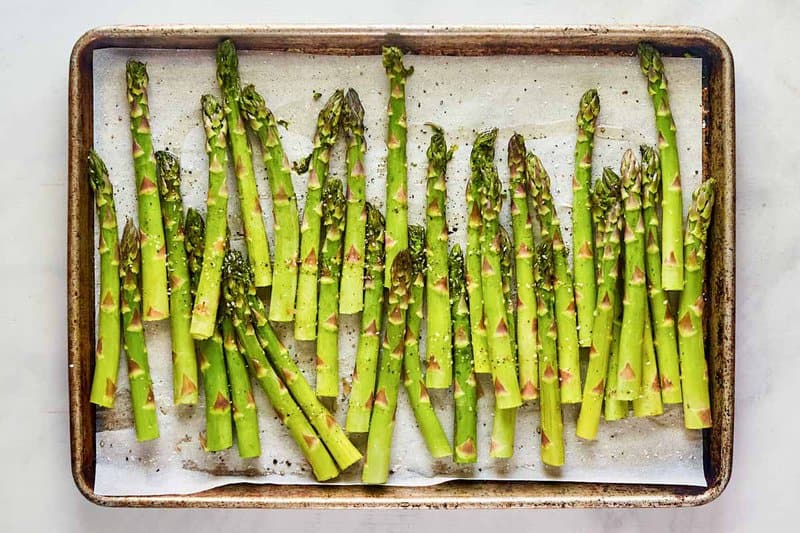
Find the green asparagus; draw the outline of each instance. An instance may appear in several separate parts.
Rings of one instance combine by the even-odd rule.
[[[224,318],[221,324],[226,367],[229,379],[233,406],[233,420],[235,425],[237,446],[241,458],[260,457],[261,451],[257,411],[247,367],[243,356],[239,349],[233,324],[229,318]]]
[[[471,169],[471,176],[466,189],[467,218],[466,273],[471,333],[473,345],[474,364],[476,373],[490,373],[492,369],[489,353],[488,340],[484,310],[481,274],[482,265],[481,254],[481,230],[483,223],[481,213],[481,200],[483,158],[482,154],[486,149],[485,144],[491,142],[493,147],[493,133],[489,131],[479,135],[473,147],[470,165]]]
[[[649,310],[646,310],[643,340],[642,382],[639,397],[633,400],[633,412],[636,417],[656,416],[663,413],[662,395],[660,386],[659,375],[653,338],[653,334]]]

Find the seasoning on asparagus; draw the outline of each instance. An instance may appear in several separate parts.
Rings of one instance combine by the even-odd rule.
[[[427,153],[428,162],[426,200],[425,254],[427,260],[425,293],[427,314],[426,335],[427,365],[425,378],[428,388],[448,388],[452,383],[453,368],[448,273],[448,231],[446,219],[446,167],[453,154],[455,147],[447,148],[443,130],[432,124],[433,133]]]
[[[121,311],[124,345],[127,361],[129,383],[136,435],[137,441],[148,441],[159,437],[156,408],[145,340],[142,318],[142,297],[140,289],[140,255],[139,232],[130,219],[124,229],[120,246]]]
[[[345,427],[349,433],[364,433],[368,432],[377,370],[383,309],[384,273],[384,219],[380,211],[371,204],[366,203],[367,219],[365,234],[366,249],[365,254],[364,295],[363,311],[361,317],[361,325]]]
[[[577,117],[577,137],[575,153],[575,171],[573,183],[573,204],[572,208],[574,267],[574,286],[577,309],[579,346],[587,347],[591,346],[591,332],[595,307],[596,282],[592,222],[590,199],[591,177],[593,144],[596,124],[600,109],[600,103],[597,90],[591,89],[584,93],[580,101]]]
[[[466,278],[470,319],[471,337],[473,345],[474,365],[476,373],[490,373],[492,369],[489,353],[488,340],[484,310],[481,269],[482,265],[481,254],[481,230],[483,223],[481,213],[481,200],[483,153],[487,149],[485,145],[490,142],[493,148],[494,134],[491,130],[478,135],[473,146],[470,163],[471,175],[466,188],[467,226],[466,265]]]
[[[540,224],[542,240],[552,246],[555,301],[555,318],[558,331],[558,365],[561,387],[561,402],[566,403],[579,403],[581,399],[581,387],[579,349],[573,284],[559,220],[550,190],[550,178],[539,158],[530,152],[527,158],[527,167],[532,194],[535,200],[538,217]]]
[[[272,271],[269,246],[256,184],[251,148],[241,110],[241,94],[237,52],[232,40],[226,39],[218,45],[216,58],[217,68],[217,77],[223,98],[224,109],[228,127],[228,135],[235,173],[243,223],[249,261],[254,274],[254,282],[257,287],[272,286]]]
[[[156,163],[154,155],[150,125],[149,107],[147,90],[149,79],[145,64],[131,59],[126,65],[127,95],[130,108],[130,125],[132,140],[132,150],[136,183],[141,250],[143,321],[155,321],[167,318],[169,314],[169,304],[166,265],[166,248],[158,188],[156,182]]]
[[[317,480],[322,481],[334,478],[338,475],[337,466],[322,441],[317,435],[290,393],[267,359],[254,330],[251,311],[248,300],[248,293],[254,292],[251,272],[243,257],[236,251],[227,251],[223,268],[223,310],[225,317],[230,319],[235,331],[243,353],[247,359],[251,372],[265,393],[282,422],[310,464]]]
[[[651,44],[641,43],[638,48],[641,69],[647,80],[649,93],[653,103],[661,163],[662,181],[662,281],[664,290],[682,290],[684,286],[684,261],[682,192],[676,132],[676,127],[670,107],[667,82],[664,65],[660,54]]]
[[[365,249],[365,236],[367,219],[366,200],[366,179],[364,161],[367,146],[364,134],[364,110],[356,91],[351,88],[346,92],[342,114],[342,123],[347,145],[346,159],[347,175],[347,206],[344,245],[344,258],[340,291],[339,312],[343,314],[355,314],[363,309]]]
[[[306,199],[301,227],[300,268],[297,291],[295,323],[294,331],[296,340],[315,340],[317,331],[317,318],[319,255],[322,227],[322,192],[328,175],[330,152],[338,136],[340,119],[343,102],[343,91],[336,90],[319,113],[311,158]]]
[[[120,354],[120,282],[119,263],[120,259],[117,220],[112,186],[106,165],[94,150],[90,150],[88,158],[88,175],[90,184],[94,192],[98,218],[99,229],[98,252],[100,260],[100,289],[98,303],[98,311],[97,342],[95,352],[95,365],[90,400],[94,404],[105,407],[114,407]]]
[[[714,201],[714,179],[709,179],[701,184],[693,194],[688,216],[685,238],[685,286],[680,297],[678,316],[678,333],[683,391],[683,400],[685,426],[690,429],[699,429],[711,427],[712,423],[708,383],[708,369],[705,354],[703,327],[703,311],[704,307],[703,288],[706,253],[706,242]]]
[[[273,223],[275,240],[274,251],[273,279],[269,309],[270,319],[277,322],[291,322],[294,318],[300,238],[299,214],[296,197],[292,181],[290,165],[282,145],[277,122],[272,112],[268,109],[262,96],[258,93],[253,85],[248,85],[243,88],[241,96],[241,110],[250,128],[256,135],[261,146],[263,163],[268,176],[273,205]]]
[[[383,47],[382,53],[383,63],[389,82],[389,99],[387,110],[388,117],[386,175],[386,269],[391,272],[391,266],[397,254],[408,247],[407,228],[408,224],[407,173],[407,158],[406,154],[407,134],[407,122],[405,88],[407,79],[413,72],[413,68],[406,68],[403,63],[403,55],[398,47]],[[386,276],[385,285],[388,289],[391,283],[390,276]]]
[[[499,217],[502,204],[501,186],[494,162],[494,146],[497,130],[492,130],[478,135],[472,151],[473,166],[481,175],[481,235],[480,240],[481,262],[481,288],[496,402],[497,408],[508,409],[522,405],[516,368],[516,360],[513,352],[502,288],[501,265],[501,239]]]
[[[405,348],[406,314],[410,299],[412,268],[412,262],[409,252],[406,248],[396,256],[391,269],[391,284],[388,294],[387,322],[381,352],[380,364],[367,443],[367,449],[362,474],[362,482],[372,484],[379,484],[387,482],[390,466],[391,446],[400,377]]]
[[[646,229],[646,251],[647,285],[659,374],[661,381],[661,394],[663,403],[670,404],[681,403],[682,399],[677,338],[675,323],[669,302],[662,285],[661,264],[661,252],[659,234],[659,218],[656,210],[660,199],[661,174],[660,159],[656,150],[648,146],[641,146],[642,192],[643,211]]]
[[[223,337],[216,326],[210,338],[197,340],[196,347],[205,398],[206,432],[205,448],[209,451],[217,451],[229,448],[233,443],[233,430],[230,405],[230,396],[223,347]],[[184,228],[184,239],[192,291],[195,297],[201,280],[204,262],[205,223],[200,212],[190,208],[187,212]],[[223,251],[227,248],[226,241],[223,241]]]
[[[538,309],[538,336],[541,345],[539,370],[540,392],[541,441],[540,450],[542,463],[552,466],[562,466],[564,462],[564,449],[563,424],[558,373],[557,346],[558,332],[555,319],[555,299],[553,286],[555,279],[553,251],[548,241],[539,247],[537,260],[538,276],[536,282]]]
[[[477,384],[473,362],[473,346],[470,336],[470,319],[467,295],[464,258],[460,247],[457,243],[449,253],[449,280],[454,360],[454,401],[455,405],[453,449],[453,458],[455,463],[475,463],[477,459]]]
[[[318,304],[319,316],[316,349],[316,392],[318,396],[334,398],[339,396],[339,360],[338,339],[339,326],[338,311],[339,283],[342,265],[342,240],[345,222],[345,201],[342,189],[342,182],[336,178],[327,181],[323,190],[322,207],[323,212],[322,225],[324,233],[320,264],[319,300]]]
[[[639,417],[657,416],[663,413],[663,407],[658,368],[656,356],[649,310],[646,310],[643,343],[642,368],[642,382],[639,397],[632,401],[634,416]]]
[[[193,306],[191,322],[191,333],[196,339],[210,338],[217,326],[217,313],[220,296],[221,272],[228,230],[227,221],[227,209],[228,199],[227,176],[228,157],[227,152],[227,124],[222,106],[213,95],[204,95],[201,100],[204,127],[206,135],[206,151],[208,158],[208,173],[207,210],[208,225],[202,250],[202,266]]]
[[[237,446],[240,457],[249,458],[260,456],[261,451],[257,410],[251,386],[250,377],[245,359],[239,349],[233,324],[229,318],[224,318],[221,325],[226,366],[229,380],[233,406],[233,419],[236,431]]]
[[[538,357],[536,349],[537,343],[537,326],[536,321],[537,307],[534,288],[534,242],[531,216],[529,208],[529,188],[527,182],[525,141],[521,135],[515,134],[509,139],[508,150],[508,161],[510,177],[511,201],[511,216],[515,258],[517,305],[516,339],[521,396],[523,400],[532,400],[538,398]]]
[[[621,167],[622,200],[625,212],[624,237],[624,251],[625,279],[623,303],[623,317],[620,343],[617,396],[618,399],[632,400],[638,397],[641,387],[642,345],[644,326],[644,316],[646,309],[646,294],[644,256],[645,256],[644,235],[645,231],[641,199],[641,173],[640,168],[632,151],[628,149],[623,156]]]
[[[406,319],[405,350],[403,360],[403,382],[419,428],[431,456],[435,458],[447,457],[452,455],[450,444],[433,407],[422,374],[419,345],[420,329],[423,316],[423,302],[425,287],[426,253],[425,240],[425,229],[416,224],[408,227],[409,235],[409,250],[412,262],[411,271],[412,284]]]

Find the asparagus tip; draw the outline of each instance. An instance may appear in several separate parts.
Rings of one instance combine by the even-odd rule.
[[[126,66],[126,77],[129,90],[136,91],[142,91],[146,89],[149,79],[145,63],[134,59],[128,59]]]

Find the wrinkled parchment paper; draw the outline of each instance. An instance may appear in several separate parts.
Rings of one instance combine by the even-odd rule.
[[[636,58],[525,56],[465,57],[408,56],[405,63],[416,68],[407,85],[409,137],[409,220],[414,223],[424,222],[425,154],[430,132],[423,124],[434,121],[445,129],[447,141],[459,147],[448,169],[448,216],[452,242],[465,244],[464,189],[469,173],[469,154],[475,133],[491,127],[500,127],[496,159],[501,177],[507,184],[506,143],[512,132],[520,132],[549,169],[562,223],[570,243],[571,182],[577,105],[582,92],[592,87],[599,89],[602,105],[595,145],[594,176],[605,166],[618,167],[623,150],[656,140],[652,108]],[[684,430],[679,406],[670,406],[662,417],[602,423],[596,442],[579,441],[573,434],[579,406],[564,406],[566,465],[559,469],[544,468],[539,459],[538,404],[526,404],[517,415],[515,456],[508,460],[490,460],[488,450],[493,400],[488,380],[482,378],[479,405],[479,461],[474,466],[457,466],[448,460],[430,460],[403,390],[400,394],[389,483],[395,485],[430,485],[456,478],[679,484],[704,486],[701,434]],[[145,324],[162,437],[152,443],[135,442],[124,363],[121,367],[117,404],[114,410],[98,410],[95,491],[103,495],[190,493],[233,482],[288,484],[315,483],[309,467],[260,391],[256,392],[263,453],[260,458],[241,460],[235,448],[211,454],[201,449],[204,421],[203,398],[195,408],[172,406],[169,327],[167,322]],[[151,125],[156,149],[169,149],[182,158],[184,205],[204,209],[207,175],[199,100],[203,93],[218,94],[213,53],[209,51],[107,49],[94,52],[94,145],[109,166],[122,230],[125,217],[137,217],[124,70],[129,56],[147,62],[150,79]],[[298,160],[310,152],[317,112],[334,89],[352,87],[358,91],[366,111],[368,200],[383,207],[387,84],[379,56],[345,57],[243,51],[240,66],[243,83],[254,82],[277,117],[289,122],[280,132],[289,160]],[[678,127],[685,203],[700,180],[702,127],[700,59],[666,58],[673,114]],[[342,317],[340,341],[342,381],[349,382],[357,341],[358,317]],[[310,381],[314,380],[313,343],[294,344],[290,326],[277,328]],[[267,228],[272,240],[271,199],[258,148],[254,143],[257,177]],[[452,403],[450,391],[430,391],[447,434],[452,435]],[[235,246],[242,247],[238,202],[232,194],[229,211]],[[340,140],[330,166],[334,179],[344,179],[343,145]],[[305,204],[305,177],[293,175],[300,208]],[[361,470],[356,466],[336,480],[340,483],[359,483]],[[334,415],[343,424],[347,403],[342,395]],[[324,95],[319,101],[312,98],[315,90]],[[507,203],[503,222],[508,225]]]

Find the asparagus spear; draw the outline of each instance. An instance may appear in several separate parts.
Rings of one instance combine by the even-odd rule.
[[[423,302],[425,287],[426,253],[425,240],[426,230],[416,224],[408,227],[409,237],[409,250],[412,262],[411,271],[412,284],[408,308],[403,363],[403,382],[418,425],[430,454],[434,459],[453,455],[450,444],[432,405],[424,382],[421,368],[419,344],[420,331],[423,315]]]
[[[657,364],[650,316],[649,311],[645,313],[645,321],[643,343],[642,379],[641,390],[637,399],[633,400],[633,409],[635,417],[646,417],[659,415],[663,413],[662,397],[659,378],[659,370]]]
[[[120,306],[125,350],[127,359],[128,373],[136,436],[139,441],[153,440],[159,437],[159,431],[151,377],[150,373],[142,320],[142,296],[140,290],[140,256],[139,233],[132,221],[128,220],[123,232],[120,248],[121,304]]]
[[[580,101],[577,117],[577,137],[575,153],[575,171],[573,185],[573,206],[572,210],[573,234],[575,299],[577,306],[579,345],[588,348],[591,344],[591,332],[595,307],[596,285],[596,278],[594,266],[594,253],[590,196],[593,142],[597,118],[600,110],[600,103],[597,90],[591,89],[584,93]]]
[[[289,390],[315,429],[340,468],[344,470],[361,459],[361,454],[348,438],[343,430],[314,393],[313,389],[297,366],[291,354],[278,338],[274,330],[268,321],[263,302],[257,296],[253,286],[246,293],[252,316],[252,320],[260,343],[271,363],[280,374]]]
[[[410,298],[412,275],[412,262],[409,252],[406,248],[396,255],[391,271],[391,284],[388,294],[388,304],[386,329],[381,351],[381,359],[367,443],[367,449],[362,474],[362,482],[372,484],[383,484],[388,480],[391,444],[397,401],[397,396],[405,348],[406,314]]]
[[[382,53],[383,63],[390,84],[390,94],[387,110],[388,120],[386,174],[386,269],[390,271],[394,259],[399,252],[407,248],[408,244],[407,223],[407,161],[406,157],[407,127],[405,88],[407,79],[413,72],[413,68],[406,68],[403,63],[403,55],[399,48],[393,47],[383,47]],[[391,281],[388,275],[385,280],[385,286],[389,289]]]
[[[489,353],[488,340],[484,310],[481,274],[481,235],[482,221],[480,200],[482,184],[482,178],[483,152],[489,149],[485,145],[490,142],[493,148],[494,134],[490,131],[478,135],[474,144],[470,162],[471,176],[466,189],[467,217],[466,273],[471,333],[473,345],[474,365],[476,373],[490,373],[492,369]]]
[[[602,255],[604,244],[606,228],[605,225],[605,218],[608,210],[614,202],[618,201],[620,182],[619,176],[609,167],[605,167],[602,173],[602,177],[596,181],[593,189],[591,193],[592,215],[594,229],[596,257],[596,276],[597,286],[601,282],[602,276]]]
[[[688,215],[685,239],[685,287],[680,296],[678,318],[678,333],[684,401],[684,416],[685,426],[690,429],[699,429],[711,427],[712,423],[708,384],[708,370],[705,356],[703,326],[703,310],[704,306],[703,289],[706,253],[705,247],[714,201],[714,179],[708,179],[694,192]]]
[[[611,170],[602,176],[610,196],[605,200],[608,207],[604,224],[606,230],[601,256],[601,277],[598,284],[597,305],[595,312],[589,360],[584,386],[582,403],[576,427],[577,436],[590,440],[596,438],[602,407],[608,364],[609,351],[612,339],[615,303],[617,296],[617,285],[619,276],[620,236],[622,224],[622,207],[620,202],[619,179]]]
[[[328,174],[330,152],[337,139],[343,100],[342,90],[336,90],[319,113],[311,158],[306,200],[301,227],[300,268],[297,291],[295,323],[295,339],[300,340],[314,340],[317,332],[317,310],[319,261],[318,257],[322,228],[322,193]]]
[[[156,176],[156,164],[153,151],[147,90],[149,79],[145,64],[134,60],[129,60],[126,67],[127,95],[130,108],[130,125],[138,204],[138,216],[141,234],[142,287],[143,321],[155,321],[167,318],[169,314],[169,305],[166,268],[166,248]]]
[[[661,162],[662,180],[662,221],[663,225],[662,244],[662,283],[665,290],[682,290],[684,286],[684,258],[682,216],[683,218],[681,179],[676,133],[676,126],[670,108],[666,73],[660,53],[651,44],[641,43],[638,48],[641,69],[647,80],[649,93],[653,103]]]
[[[561,387],[561,402],[566,403],[579,403],[581,399],[580,361],[573,284],[559,220],[550,191],[550,177],[538,157],[530,152],[527,158],[527,166],[532,194],[535,200],[540,224],[542,240],[552,246],[553,257],[555,303],[555,318],[558,331],[558,365]]]
[[[426,383],[429,388],[448,388],[452,383],[453,370],[448,271],[448,231],[446,219],[446,167],[454,152],[456,146],[447,147],[443,130],[437,126],[429,124],[434,131],[427,152],[428,164],[426,198],[425,252],[427,261],[425,294],[427,303],[426,349],[427,357]]]
[[[257,411],[247,367],[243,356],[239,349],[233,324],[229,318],[224,318],[221,325],[226,366],[229,379],[233,406],[233,420],[235,425],[237,445],[240,457],[249,458],[260,456],[261,451]]]
[[[216,328],[218,305],[219,301],[222,264],[227,236],[227,205],[228,201],[227,174],[228,159],[227,152],[227,124],[222,106],[213,95],[204,95],[201,99],[204,127],[206,135],[206,152],[208,156],[208,180],[207,203],[208,226],[202,251],[202,268],[195,296],[191,320],[191,332],[194,337],[200,339],[210,337]]]
[[[211,337],[197,341],[196,347],[203,384],[205,398],[206,432],[205,448],[209,451],[219,451],[231,447],[233,442],[233,432],[230,405],[230,396],[223,349],[223,338],[216,326]],[[204,261],[205,226],[201,213],[190,208],[187,212],[184,228],[185,244],[192,292],[195,297],[201,280]],[[226,241],[223,241],[223,251],[227,246]]]
[[[481,257],[481,286],[489,349],[497,409],[509,409],[521,405],[521,400],[516,369],[516,362],[512,347],[502,289],[501,264],[501,242],[500,227],[498,218],[502,203],[501,187],[494,161],[494,146],[497,130],[493,130],[478,135],[472,152],[473,166],[480,169],[481,177],[481,216],[482,222],[480,243]]]
[[[641,198],[641,170],[632,151],[628,149],[623,156],[621,167],[622,187],[621,194],[625,211],[624,242],[625,285],[623,303],[623,313],[618,370],[617,399],[632,400],[638,397],[641,387],[642,357],[642,344],[644,328],[644,316],[647,309],[646,305],[644,232],[645,232]]]
[[[664,404],[682,403],[677,337],[673,315],[665,292],[662,285],[661,264],[661,253],[659,235],[659,221],[656,207],[659,203],[661,174],[660,161],[657,151],[648,146],[641,146],[642,194],[643,210],[646,228],[646,248],[647,288],[657,351],[658,367],[661,383],[661,395]]]
[[[379,210],[371,204],[366,203],[367,219],[365,234],[366,249],[365,256],[364,297],[363,311],[361,317],[361,329],[359,338],[346,421],[346,431],[353,433],[367,433],[369,426],[377,369],[383,306],[384,244],[384,220]]]
[[[322,481],[334,478],[338,475],[337,466],[325,446],[301,411],[294,399],[267,359],[254,330],[252,311],[249,304],[250,296],[255,290],[252,280],[252,275],[246,262],[238,251],[227,251],[223,268],[223,310],[225,317],[231,320],[243,353],[248,361],[250,371],[266,394],[271,404],[310,464],[317,480]]]
[[[94,192],[98,216],[99,229],[98,251],[100,258],[100,290],[98,302],[98,320],[94,375],[90,396],[90,402],[105,407],[114,407],[120,352],[120,302],[119,245],[116,212],[112,187],[105,164],[95,150],[90,150],[88,158],[88,173],[90,184]]]
[[[618,377],[618,364],[620,345],[620,336],[622,324],[619,312],[615,310],[615,317],[612,332],[613,337],[611,343],[608,365],[607,378],[605,388],[605,398],[603,408],[606,421],[615,421],[627,418],[629,412],[630,402],[627,400],[621,400],[617,398]],[[621,304],[615,306],[621,308]],[[619,302],[619,296],[616,301]]]
[[[539,371],[540,397],[541,437],[540,455],[543,463],[552,466],[562,466],[564,462],[563,420],[561,410],[561,401],[558,375],[557,342],[558,331],[555,320],[554,273],[554,252],[548,241],[539,247],[537,260],[538,272],[536,283],[538,310],[538,335],[541,345]]]
[[[224,109],[228,127],[228,137],[233,160],[249,261],[254,273],[254,282],[257,287],[271,286],[272,282],[272,271],[269,246],[256,184],[251,148],[241,110],[240,81],[238,67],[238,58],[235,46],[231,40],[226,39],[218,44],[216,59],[217,67],[217,78],[222,92]]]
[[[510,177],[511,201],[511,216],[515,255],[517,302],[516,342],[518,351],[519,377],[522,400],[532,400],[538,398],[538,356],[536,350],[536,320],[537,306],[535,297],[533,271],[534,262],[533,258],[534,244],[531,215],[529,209],[528,191],[524,137],[515,133],[509,140],[508,149],[508,161]]]
[[[365,246],[365,236],[367,219],[366,200],[366,179],[364,167],[364,159],[367,146],[364,134],[364,110],[356,91],[352,88],[346,93],[342,115],[342,122],[347,144],[347,208],[344,243],[345,252],[341,283],[339,311],[344,314],[355,314],[363,309]]]
[[[183,216],[183,206],[180,194],[180,166],[176,156],[166,151],[155,152],[158,181],[168,254],[167,267],[170,283],[170,327],[172,347],[173,375],[173,400],[175,404],[193,405],[197,403],[198,393],[198,381],[197,362],[194,343],[190,332],[192,301],[186,251],[184,245]]]
[[[473,362],[473,346],[470,336],[470,321],[466,283],[464,258],[460,246],[456,243],[450,252],[449,259],[449,280],[454,360],[454,388],[455,418],[453,457],[455,463],[475,463],[477,459],[477,384]]]
[[[316,349],[316,392],[318,396],[336,398],[339,392],[338,337],[339,326],[338,315],[339,283],[342,265],[342,234],[344,230],[345,202],[342,190],[342,182],[336,178],[326,181],[322,198],[324,241],[321,253],[321,265],[318,309],[319,315]]]
[[[500,264],[503,296],[510,340],[515,361],[517,357],[515,303],[516,299],[512,293],[514,255],[513,246],[507,232],[501,226],[500,231],[501,260]],[[494,458],[508,458],[513,457],[516,417],[516,408],[500,409],[495,401],[493,425],[490,448],[490,456]]]
[[[298,258],[300,238],[299,218],[297,202],[292,181],[290,166],[282,145],[275,117],[265,104],[263,97],[258,93],[253,85],[246,85],[242,91],[241,98],[241,110],[250,128],[256,135],[261,146],[263,163],[268,175],[273,204],[273,215],[275,239],[273,278],[270,305],[270,319],[277,322],[288,322],[293,320],[297,285]]]

